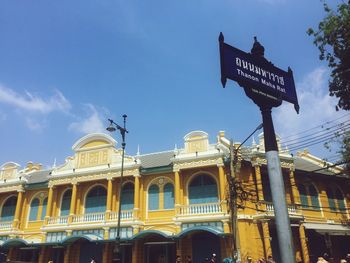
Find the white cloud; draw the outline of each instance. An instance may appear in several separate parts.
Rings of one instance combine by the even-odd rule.
[[[76,132],[85,134],[97,132],[105,132],[105,125],[106,125],[102,119],[101,115],[97,110],[94,105],[90,104],[86,104],[88,115],[87,117],[76,122],[71,123],[69,126],[69,130],[75,131]]]
[[[31,93],[26,91],[22,94],[1,85],[0,86],[0,103],[7,104],[19,109],[32,112],[36,112],[46,114],[55,111],[68,112],[71,107],[70,103],[59,90],[55,90],[53,95],[48,98],[42,98]]]
[[[300,114],[297,115],[292,104],[284,102],[280,107],[275,110],[274,118],[275,122],[276,131],[282,138],[294,134],[296,134],[324,123],[333,119],[338,115],[339,116],[345,114],[342,112],[336,112],[335,107],[337,100],[333,97],[329,96],[327,81],[328,73],[327,69],[320,67],[306,75],[301,82],[296,84],[297,91],[300,108]],[[297,139],[306,134],[302,134],[292,137]]]

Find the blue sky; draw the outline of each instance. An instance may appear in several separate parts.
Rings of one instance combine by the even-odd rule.
[[[56,158],[58,165],[72,154],[71,146],[82,136],[89,132],[102,131],[107,125],[107,117],[121,123],[123,113],[128,115],[127,125],[130,132],[127,136],[127,154],[135,154],[139,145],[141,154],[172,149],[176,145],[183,147],[183,136],[194,129],[208,132],[213,143],[219,130],[225,130],[228,137],[241,142],[261,121],[260,111],[245,95],[242,89],[231,80],[225,89],[221,88],[219,63],[218,36],[221,31],[225,34],[225,42],[249,52],[255,35],[265,47],[265,56],[277,66],[286,70],[289,65],[293,69],[301,110],[299,116],[294,112],[293,105],[286,103],[274,111],[275,131],[285,137],[347,114],[335,111],[336,101],[328,96],[327,86],[328,70],[326,64],[318,60],[318,51],[305,31],[310,27],[316,27],[324,14],[321,1],[284,0],[162,1],[113,0],[93,1],[49,1],[45,0],[27,1],[8,0],[0,2],[0,143],[1,147],[0,165],[8,161],[14,161],[24,166],[28,161],[39,162],[46,166],[51,166]],[[335,154],[325,151],[319,144],[310,151],[323,158]]]

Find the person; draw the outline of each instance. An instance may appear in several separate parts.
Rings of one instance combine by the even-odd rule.
[[[90,263],[95,263],[97,262],[93,259],[95,258],[91,258],[91,259]]]
[[[214,254],[213,252],[212,257],[210,261],[210,263],[217,263],[217,260],[215,252]]]
[[[350,263],[350,253],[347,254],[345,259],[347,263]]]
[[[267,263],[275,263],[275,262],[272,256],[270,255],[269,254],[267,261]]]
[[[247,256],[247,261],[245,262],[249,263],[253,263],[253,261],[251,257],[249,256]]]
[[[181,263],[181,258],[178,254],[176,257],[176,263]]]
[[[317,263],[327,263],[329,262],[322,257],[318,257],[318,259]]]

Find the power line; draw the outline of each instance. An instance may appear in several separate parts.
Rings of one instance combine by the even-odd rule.
[[[326,122],[316,126],[300,132],[293,134],[289,134],[291,135],[284,136],[284,138],[289,138],[297,135],[302,134],[314,129],[318,128],[336,121],[349,116],[350,118],[350,114],[346,114],[340,117]]]
[[[342,130],[350,126],[350,119],[349,121],[340,123],[331,127],[327,127],[325,130],[321,130],[304,136],[288,140],[281,140],[282,143],[287,144],[295,141],[299,142],[302,138],[303,139],[314,136],[318,134],[329,133],[334,133],[338,131],[338,130]]]

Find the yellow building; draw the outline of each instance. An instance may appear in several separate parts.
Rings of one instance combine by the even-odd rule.
[[[12,261],[33,262],[90,262],[93,257],[97,263],[112,262],[115,255],[119,201],[121,206],[120,231],[121,242],[119,254],[123,263],[163,263],[174,262],[177,255],[185,262],[186,257],[191,257],[193,263],[201,263],[214,252],[221,261],[232,254],[232,243],[230,208],[228,204],[230,172],[229,167],[229,141],[221,131],[215,143],[210,143],[206,132],[194,131],[184,136],[184,148],[161,152],[125,157],[121,200],[118,199],[120,182],[122,151],[116,145],[116,141],[107,134],[88,134],[73,144],[73,156],[67,158],[64,164],[46,171],[38,164],[30,163],[23,169],[13,161],[0,166],[0,233],[1,255]],[[349,216],[350,196],[350,179],[337,167],[324,168],[324,162],[304,151],[294,158],[286,150],[280,149],[280,158],[285,182],[287,202],[297,259],[306,263],[314,262],[312,258],[326,252],[338,259],[349,250],[350,238]],[[236,189],[238,194],[238,249],[242,263],[249,256],[255,259],[272,255],[279,259],[273,208],[264,151],[262,134],[258,144],[242,148],[239,155]]]

